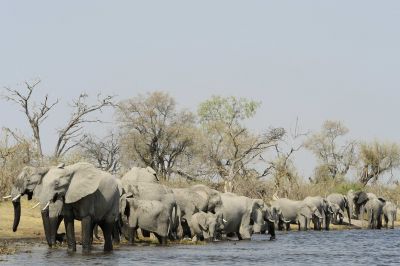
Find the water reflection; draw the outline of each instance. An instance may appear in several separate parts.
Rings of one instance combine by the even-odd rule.
[[[277,241],[268,241],[267,236],[255,235],[252,241],[225,241],[202,245],[173,245],[166,247],[147,245],[135,246],[121,245],[111,253],[102,253],[102,246],[95,246],[93,252],[88,255],[82,255],[82,251],[79,245],[77,253],[68,253],[65,248],[49,249],[44,245],[25,246],[21,249],[28,251],[13,255],[0,257],[2,265],[22,265],[31,264],[52,265],[56,264],[61,265],[144,265],[148,264],[167,265],[175,264],[180,265],[294,265],[304,264],[309,265],[364,265],[368,264],[397,265],[400,261],[400,254],[398,250],[400,246],[399,237],[400,230],[382,230],[378,231],[366,230],[352,230],[348,231],[314,232],[299,232],[279,233]]]

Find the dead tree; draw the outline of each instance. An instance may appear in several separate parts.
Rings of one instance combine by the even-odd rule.
[[[94,136],[88,136],[84,142],[80,144],[80,145],[88,159],[95,162],[97,167],[105,171],[115,174],[120,168],[120,157],[119,150],[120,152],[119,138],[113,132],[103,139],[99,139]]]
[[[73,148],[79,145],[87,136],[83,134],[83,124],[87,123],[98,122],[102,121],[98,119],[89,119],[88,115],[96,111],[101,111],[105,107],[114,105],[113,101],[113,96],[107,96],[103,97],[99,94],[97,97],[97,103],[91,105],[86,102],[88,95],[82,92],[77,99],[73,101],[72,107],[74,111],[72,113],[70,118],[65,127],[58,130],[58,137],[55,148],[53,156],[54,158],[58,158]]]
[[[32,130],[39,158],[42,159],[43,155],[41,140],[40,135],[40,125],[46,120],[48,112],[58,103],[58,99],[50,104],[48,101],[48,95],[46,94],[43,101],[39,104],[34,103],[31,97],[35,87],[42,81],[40,80],[32,83],[25,82],[26,92],[25,94],[17,90],[6,87],[8,94],[3,96],[6,100],[15,103],[22,107],[22,111],[25,115],[29,123]]]

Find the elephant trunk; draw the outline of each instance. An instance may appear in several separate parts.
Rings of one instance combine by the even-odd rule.
[[[20,221],[21,213],[21,204],[20,199],[16,199],[18,200],[13,201],[14,213],[13,230],[13,232],[16,232]]]
[[[50,222],[49,213],[48,209],[44,209],[46,210],[42,210],[41,214],[42,218],[45,235],[47,242],[50,247],[52,246],[51,237],[51,231]]]

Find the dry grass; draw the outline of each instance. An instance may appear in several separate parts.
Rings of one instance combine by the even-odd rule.
[[[36,239],[44,241],[45,237],[43,227],[42,220],[39,207],[34,209],[30,208],[35,205],[36,201],[29,201],[24,198],[21,201],[21,218],[19,226],[17,232],[12,232],[12,227],[14,216],[12,203],[9,201],[4,201],[0,202],[0,240],[15,239]],[[75,229],[77,236],[80,235],[80,222],[75,220]],[[59,232],[65,232],[63,223],[60,224]]]

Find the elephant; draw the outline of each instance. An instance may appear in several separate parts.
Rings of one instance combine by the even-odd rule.
[[[126,173],[123,177],[124,179],[128,179],[132,182],[146,182],[155,183],[159,182],[159,179],[155,171],[150,167],[142,168],[136,167],[132,167],[131,170]]]
[[[221,198],[218,192],[202,185],[197,185],[192,187],[186,188],[178,188],[172,189],[175,196],[176,201],[181,211],[181,223],[183,231],[183,236],[192,237],[192,230],[191,219],[194,214],[200,211],[206,212],[210,212],[216,214],[217,220],[217,231],[220,232],[223,228],[223,217],[221,208],[222,204]]]
[[[315,213],[312,218],[312,219],[314,226],[314,230],[321,230],[322,228],[329,231],[329,227],[331,219],[333,213],[332,209],[327,200],[319,196],[312,197],[310,196],[305,198],[303,201],[304,202],[308,205],[314,205],[318,210],[322,217],[322,219],[320,219]]]
[[[217,217],[215,214],[208,212],[208,213],[201,211],[192,215],[191,220],[191,227],[193,231],[193,233],[198,240],[205,241],[203,240],[209,241],[214,240],[217,236],[218,225],[217,221]]]
[[[12,188],[11,195],[3,198],[12,198],[13,208],[14,206],[14,211],[13,232],[17,231],[20,220],[21,214],[21,205],[20,200],[22,196],[27,195],[28,200],[31,200],[33,198],[38,199],[38,196],[40,193],[42,185],[41,183],[43,178],[47,173],[50,169],[50,167],[39,167],[25,166],[14,182]],[[44,227],[44,230],[46,230],[46,226],[44,226],[49,224],[48,215],[47,211],[42,211],[41,214]],[[65,234],[56,234],[56,241],[63,242]],[[63,218],[61,214],[57,221],[57,228],[58,228]],[[50,247],[52,244],[49,238],[45,238]]]
[[[262,214],[264,222],[265,222],[262,231],[261,229],[261,233],[266,233],[267,231],[270,236],[270,240],[272,240],[276,239],[275,228],[275,224],[276,226],[279,222],[279,218],[281,217],[282,213],[280,209],[275,207],[264,205],[264,207],[262,210]]]
[[[351,206],[352,202],[349,201],[349,197],[338,193],[333,193],[327,196],[327,198],[328,202],[338,205],[340,209],[343,213],[346,211],[348,217],[349,223],[351,226],[351,219],[352,215],[351,210],[352,212],[352,208]],[[335,223],[337,222],[338,210],[336,213],[335,211],[334,219]],[[339,218],[339,224],[343,224],[343,218]],[[353,196],[349,196],[353,199],[355,195],[352,195],[353,191],[349,193]]]
[[[393,229],[394,229],[394,224],[397,218],[397,206],[393,203],[389,201],[386,201],[384,206],[383,209],[383,216],[385,223],[385,228],[388,228],[389,223],[390,224],[390,228]]]
[[[98,224],[102,229],[105,241],[104,246],[104,251],[110,251],[113,249],[112,240],[112,233],[114,226],[117,221],[119,212],[119,203],[120,193],[117,181],[112,175],[96,168],[92,165],[88,163],[78,163],[68,166],[62,166],[51,168],[42,180],[42,188],[39,197],[42,210],[48,212],[50,223],[50,227],[45,232],[46,236],[50,235],[51,242],[54,243],[55,228],[52,220],[57,219],[61,212],[64,217],[64,221],[68,247],[68,251],[76,251],[74,220],[80,220],[82,228],[82,242],[83,252],[86,253],[90,251],[92,241],[94,224]]]
[[[41,188],[41,184],[42,178],[46,175],[50,168],[48,167],[37,167],[25,166],[14,182],[12,188],[11,195],[3,198],[12,198],[12,201],[14,209],[14,214],[13,231],[16,232],[20,221],[21,213],[21,205],[20,200],[22,196],[27,195],[29,201],[30,200],[39,193]]]
[[[235,233],[239,240],[250,240],[253,232],[253,226],[255,221],[259,216],[261,211],[264,206],[264,202],[261,200],[257,200],[251,199],[247,197],[242,196],[238,196],[233,193],[221,193],[223,215],[224,223],[224,227],[223,232],[229,235]]]
[[[332,223],[337,224],[341,224],[343,223],[344,213],[338,204],[330,202],[329,203],[329,204],[333,213],[332,216]]]
[[[170,239],[173,240],[177,239],[177,230],[179,226],[176,222],[177,222],[176,216],[178,215],[177,210],[177,206],[175,198],[173,191],[169,188],[163,185],[155,183],[147,182],[138,182],[134,181],[128,177],[125,176],[121,178],[121,182],[123,189],[124,193],[128,194],[132,194],[134,198],[142,200],[153,200],[163,202],[168,202],[172,204],[171,213],[172,221],[170,233]],[[126,232],[125,235],[127,239],[132,239],[134,232],[127,233],[127,230],[121,229],[122,231]],[[141,228],[144,237],[149,237],[151,233]]]
[[[290,224],[297,224],[299,230],[307,230],[309,222],[310,222],[314,214],[318,219],[322,219],[322,216],[316,206],[308,204],[302,201],[296,201],[285,198],[281,198],[271,202],[271,206],[272,206],[281,210],[282,214],[278,225],[278,229],[282,231],[284,223],[286,226],[286,230],[290,230]]]
[[[355,212],[357,216],[362,219],[364,212],[367,212],[368,222],[368,227],[372,229],[381,229],[382,225],[382,219],[383,207],[386,201],[382,198],[378,198],[374,193],[368,193],[361,191],[354,193],[353,201],[355,206]]]
[[[135,233],[138,227],[154,234],[158,240],[160,244],[165,245],[167,244],[167,240],[172,222],[172,215],[171,217],[173,203],[171,202],[152,200],[141,200],[133,197],[132,194],[126,194],[121,197],[120,208],[120,212],[122,215],[122,222],[129,228],[128,232],[131,232],[128,237],[131,244],[133,243],[136,236]]]

